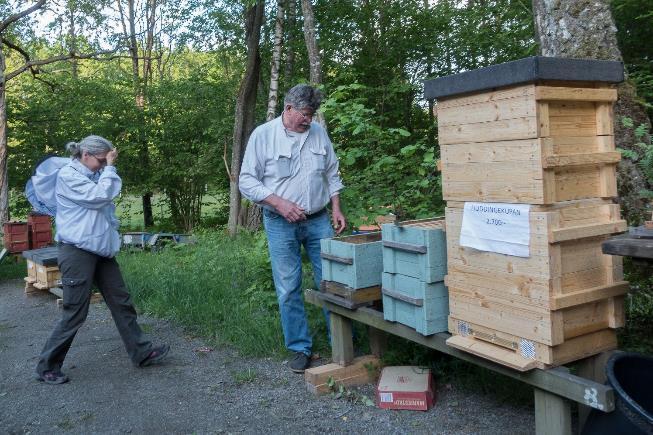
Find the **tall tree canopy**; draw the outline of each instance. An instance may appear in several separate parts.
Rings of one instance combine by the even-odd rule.
[[[391,208],[402,217],[419,217],[441,213],[440,178],[434,164],[438,157],[437,128],[429,103],[422,99],[421,80],[535,55],[538,39],[544,49],[541,23],[548,23],[550,40],[562,45],[567,34],[576,45],[590,46],[594,50],[567,55],[604,56],[595,50],[604,47],[619,51],[637,88],[646,101],[652,101],[652,77],[648,37],[651,31],[651,9],[644,0],[614,0],[609,8],[600,2],[606,15],[562,8],[590,29],[615,30],[606,17],[613,13],[618,30],[609,44],[583,41],[581,32],[565,30],[559,20],[537,20],[540,3],[521,0],[330,0],[270,0],[266,2],[189,0],[173,3],[166,0],[71,1],[59,6],[46,0],[27,2],[0,0],[2,21],[34,5],[37,9],[2,29],[2,72],[12,71],[26,63],[26,57],[10,45],[22,47],[32,60],[64,56],[63,62],[24,68],[24,74],[13,75],[6,88],[8,182],[0,180],[0,190],[12,189],[12,211],[21,210],[20,192],[35,162],[46,153],[62,153],[64,143],[92,133],[104,135],[121,148],[120,169],[125,181],[125,194],[139,196],[153,195],[166,201],[169,222],[187,230],[199,224],[206,193],[221,192],[228,197],[230,182],[227,169],[238,161],[251,128],[280,113],[284,92],[296,83],[319,79],[327,98],[323,106],[327,128],[339,156],[344,181],[343,206],[355,225]],[[260,33],[256,36],[245,16],[255,10],[260,14]],[[85,59],[86,55],[110,50],[104,61]],[[254,46],[258,49],[257,71],[248,67]],[[233,206],[240,210],[241,201],[231,182]],[[234,213],[233,224],[247,222],[242,213]],[[595,31],[605,40],[609,31]],[[4,157],[0,146],[0,170]],[[562,48],[550,52],[566,54]],[[583,2],[562,2],[572,6]]]

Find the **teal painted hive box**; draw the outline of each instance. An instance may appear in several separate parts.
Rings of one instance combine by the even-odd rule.
[[[426,283],[416,278],[398,274],[383,273],[382,284],[384,319],[400,323],[413,328],[423,335],[429,335],[439,332],[447,331],[449,310],[448,297],[448,292],[444,282]]]
[[[443,281],[447,271],[447,255],[444,219],[428,219],[404,222],[400,225],[392,224],[383,224],[382,229],[383,251],[383,272],[396,273],[417,278],[428,283]]]
[[[383,268],[383,258],[381,236],[380,232],[371,233],[321,240],[322,280],[341,283],[353,289],[358,289],[380,285]]]

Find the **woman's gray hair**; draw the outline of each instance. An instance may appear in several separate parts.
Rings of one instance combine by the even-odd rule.
[[[286,94],[284,100],[284,105],[290,105],[299,110],[306,108],[310,108],[314,111],[318,111],[323,99],[323,93],[318,89],[306,84],[299,84],[290,89]]]
[[[114,147],[110,141],[100,136],[95,135],[91,135],[86,137],[79,142],[70,142],[66,144],[66,149],[73,158],[80,158],[83,152],[85,151],[92,155],[96,155],[105,152],[111,151]]]

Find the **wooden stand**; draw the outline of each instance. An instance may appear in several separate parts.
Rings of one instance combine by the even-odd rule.
[[[352,311],[319,298],[315,290],[305,290],[305,301],[326,308],[331,312],[331,336],[334,361],[339,361],[341,366],[348,366],[353,362],[352,319],[367,325],[373,333],[375,346],[384,341],[380,338],[386,333],[393,334],[499,373],[519,380],[533,386],[535,396],[536,434],[571,434],[571,404],[577,403],[587,409],[594,408],[608,413],[615,409],[614,391],[610,386],[579,376],[571,374],[565,366],[546,370],[534,369],[527,372],[521,372],[448,346],[445,341],[452,336],[446,332],[425,336],[406,326],[385,321],[381,312],[365,307]],[[583,362],[592,369],[580,367],[582,375],[590,371],[599,374],[608,355],[602,354]],[[382,352],[382,346],[378,346],[377,350]]]

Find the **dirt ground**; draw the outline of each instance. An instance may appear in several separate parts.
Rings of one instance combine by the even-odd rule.
[[[230,348],[207,349],[202,341],[186,335],[183,330],[170,322],[141,316],[140,323],[156,342],[168,342],[172,349],[166,364],[140,369],[131,365],[107,308],[103,303],[93,304],[86,322],[79,332],[62,369],[70,378],[70,382],[62,385],[47,385],[36,380],[34,370],[40,350],[59,316],[54,296],[48,293],[24,295],[22,280],[0,282],[0,433],[280,433],[370,433],[397,434],[432,433],[460,434],[533,433],[534,417],[532,408],[502,403],[492,396],[459,391],[453,386],[438,388],[436,407],[427,412],[383,410],[327,396],[315,397],[304,388],[303,376],[290,372],[284,360],[243,358]],[[372,385],[360,388],[359,392],[373,398]]]

